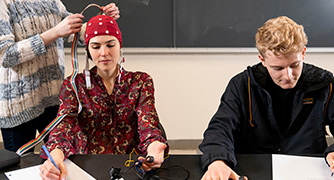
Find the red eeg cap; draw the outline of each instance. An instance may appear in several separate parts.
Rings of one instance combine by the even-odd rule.
[[[89,40],[94,37],[96,36],[103,35],[110,35],[115,37],[119,40],[120,44],[120,47],[124,47],[122,45],[122,39],[121,32],[115,19],[109,16],[105,15],[99,15],[92,17],[88,22],[86,28],[85,37],[85,41],[86,51],[87,49]]]

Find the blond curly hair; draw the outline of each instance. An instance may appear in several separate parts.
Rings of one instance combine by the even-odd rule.
[[[256,47],[261,55],[264,57],[266,51],[272,51],[276,55],[282,54],[284,55],[294,53],[302,52],[308,41],[302,25],[299,25],[291,19],[285,16],[279,16],[281,17],[274,18],[266,21],[264,25],[258,29],[255,37],[256,41]]]

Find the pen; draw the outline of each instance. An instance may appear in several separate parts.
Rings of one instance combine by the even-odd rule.
[[[42,147],[44,151],[50,160],[56,168],[60,171],[60,170],[54,161],[52,157],[49,152],[45,146],[44,144]]]

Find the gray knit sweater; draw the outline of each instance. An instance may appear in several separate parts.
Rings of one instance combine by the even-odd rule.
[[[59,104],[59,91],[64,78],[64,62],[63,39],[58,39],[45,48],[45,46],[39,34],[53,27],[57,24],[69,14],[60,0],[0,0],[0,128],[7,128],[14,127],[33,119],[40,115],[46,107],[57,105]]]

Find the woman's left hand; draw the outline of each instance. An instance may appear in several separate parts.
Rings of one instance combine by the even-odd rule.
[[[116,21],[119,17],[120,18],[119,12],[120,13],[119,9],[116,5],[115,3],[111,3],[103,7],[102,8],[103,12],[107,14],[106,15],[113,17]]]
[[[152,163],[148,162],[147,162],[146,158],[142,157],[139,157],[138,160],[142,162],[142,167],[145,171],[149,171],[156,168],[159,168],[164,161],[164,150],[166,149],[167,145],[158,141],[154,141],[148,146],[147,153],[147,157],[150,156],[152,156],[154,160],[153,161]]]

